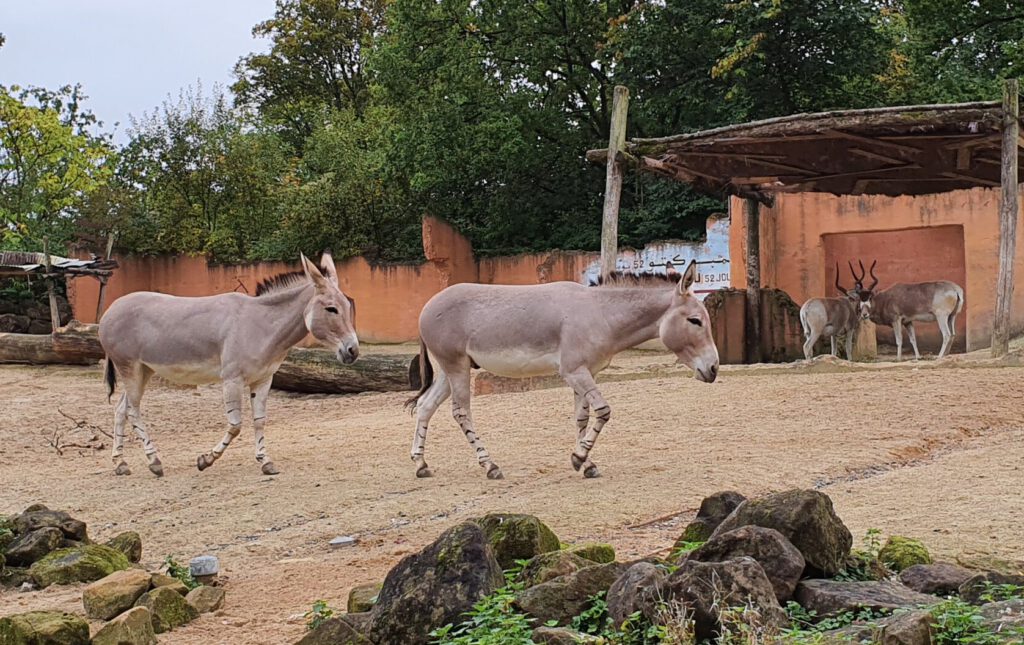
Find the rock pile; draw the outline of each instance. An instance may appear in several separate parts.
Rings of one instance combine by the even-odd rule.
[[[122,533],[103,544],[96,544],[89,538],[86,524],[61,511],[53,511],[37,503],[15,517],[0,516],[0,584],[26,591],[64,584],[89,583],[82,590],[84,616],[59,612],[29,612],[0,619],[0,645],[86,645],[155,645],[157,635],[189,622],[203,613],[215,611],[223,605],[225,592],[218,587],[192,584],[191,591],[181,580],[159,573],[150,573],[137,565],[143,555],[140,535],[131,531]],[[90,637],[90,622],[102,622]]]
[[[50,334],[52,329],[49,305],[44,296],[41,302],[34,299],[16,300],[0,300],[0,332],[39,334]],[[66,325],[72,319],[72,310],[66,298],[61,295],[56,295],[57,304],[61,325]]]
[[[513,593],[511,608],[528,617],[536,643],[606,642],[571,628],[598,596],[604,597],[612,624],[641,619],[654,627],[685,619],[690,641],[713,640],[738,620],[765,642],[784,642],[779,636],[789,625],[786,603],[812,622],[872,610],[890,616],[821,633],[817,642],[870,642],[924,645],[931,644],[934,618],[929,610],[951,593],[981,605],[991,585],[1024,585],[1024,577],[994,572],[981,572],[933,560],[920,541],[893,536],[884,547],[851,553],[853,538],[825,494],[810,490],[792,490],[749,500],[731,491],[706,498],[695,521],[685,529],[667,559],[649,558],[632,562],[616,562],[613,548],[606,545],[565,546],[540,519],[527,515],[494,514],[453,527],[419,553],[406,557],[388,574],[382,585],[365,585],[352,589],[348,613],[331,618],[300,640],[300,645],[363,643],[390,645],[431,642],[431,630],[462,622],[477,603],[494,592]],[[1024,600],[984,603],[977,612],[993,631],[1024,624]],[[503,568],[512,583],[503,587]]]

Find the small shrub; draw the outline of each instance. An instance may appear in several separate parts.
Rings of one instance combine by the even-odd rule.
[[[881,531],[875,527],[867,530],[862,542],[862,548],[851,550],[849,562],[844,569],[834,576],[834,580],[845,581],[867,581],[876,580],[883,577],[889,573],[879,558],[882,547],[881,536]]]
[[[184,584],[187,589],[191,590],[196,588],[201,585],[192,575],[188,566],[181,565],[174,560],[172,556],[166,556],[164,563],[168,575],[178,580]]]
[[[512,605],[517,593],[523,589],[523,583],[515,581],[526,561],[517,561],[515,567],[505,572],[506,585],[477,602],[470,611],[465,614],[467,619],[456,625],[450,623],[430,632],[431,642],[440,645],[532,645],[532,625],[533,619],[515,610]]]
[[[931,613],[933,620],[933,642],[937,645],[989,645],[1004,642],[1000,637],[986,629],[983,623],[983,619],[977,607],[971,605],[959,599],[951,598],[932,608]]]
[[[334,610],[323,600],[318,600],[314,602],[311,610],[305,612],[304,616],[307,620],[307,629],[311,631],[316,629],[322,624],[334,615]]]
[[[673,548],[670,559],[675,560],[679,560],[706,543],[705,541],[683,541],[677,543]]]
[[[1018,599],[1024,599],[1024,585],[1008,584],[995,584],[985,580],[983,590],[980,596],[981,600],[986,603]]]

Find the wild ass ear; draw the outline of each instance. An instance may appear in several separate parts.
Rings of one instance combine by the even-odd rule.
[[[695,260],[691,260],[678,285],[678,293],[682,295],[687,293],[695,281],[697,273],[697,266]]]
[[[326,250],[322,253],[320,266],[325,276],[337,287],[339,283],[335,265],[330,250]]]
[[[327,280],[316,266],[311,262],[302,254],[300,252],[300,258],[305,274],[316,287],[318,289],[324,289],[327,285]]]

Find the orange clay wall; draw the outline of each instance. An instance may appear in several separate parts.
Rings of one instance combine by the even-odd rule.
[[[999,225],[998,217],[999,189],[975,189],[916,197],[849,196],[841,197],[821,193],[779,194],[772,208],[761,207],[761,269],[763,286],[783,289],[800,305],[811,297],[834,296],[835,261],[840,263],[841,284],[848,289],[852,281],[845,261],[863,259],[866,265],[876,259],[880,290],[894,283],[947,279],[964,287],[966,304],[957,324],[958,341],[970,351],[990,346],[998,265]],[[745,289],[746,226],[741,199],[734,198],[729,205],[732,218],[730,230],[731,285]],[[935,323],[917,323],[916,327],[922,351],[937,349],[939,337]],[[1016,334],[1024,330],[1024,288],[1016,288],[1012,306],[1012,329]],[[1018,239],[1014,268],[1016,281],[1024,280],[1024,239]],[[891,329],[879,326],[879,342],[894,342]],[[1019,215],[1018,230],[1024,230],[1023,218]],[[904,349],[909,351],[909,343],[904,339]]]
[[[451,284],[470,282],[509,284],[532,284],[562,280],[578,281],[586,267],[600,256],[594,253],[551,253],[476,259],[469,242],[447,224],[434,218],[424,218],[423,239],[426,263],[404,265],[372,265],[361,257],[336,262],[342,290],[357,301],[357,326],[361,341],[382,343],[416,341],[418,333],[418,316],[423,306],[433,295]],[[146,290],[185,296],[201,296],[237,290],[252,294],[261,280],[279,273],[299,269],[299,263],[266,262],[243,265],[209,265],[205,257],[176,256],[144,257],[118,256],[120,267],[111,278],[107,288],[106,304],[130,292]],[[69,281],[68,294],[75,318],[83,322],[95,322],[99,283],[91,277]]]

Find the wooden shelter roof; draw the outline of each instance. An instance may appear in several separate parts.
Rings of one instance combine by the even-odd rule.
[[[891,196],[928,194],[975,187],[998,187],[1000,183],[1000,150],[1003,113],[1001,102],[892,107],[799,114],[661,138],[628,139],[619,159],[647,171],[690,184],[700,191],[717,196],[738,195],[769,203],[774,192],[824,192],[840,195],[878,194]],[[606,163],[607,149],[587,151],[590,162]]]
[[[42,253],[12,251],[14,252],[0,252],[0,276],[53,275],[68,277],[75,277],[84,275],[99,276],[110,276],[118,265],[117,260],[106,260],[98,258],[87,260],[68,258],[52,255],[48,256],[50,265],[48,272],[46,264],[47,256]]]

